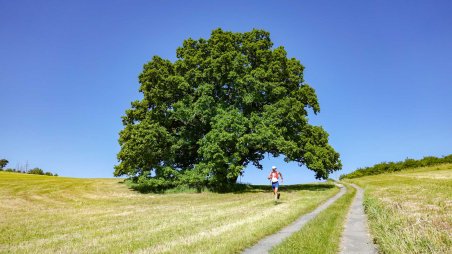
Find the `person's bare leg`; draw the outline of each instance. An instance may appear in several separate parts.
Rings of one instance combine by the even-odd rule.
[[[278,188],[274,188],[274,192],[275,200],[277,200],[277,198]]]

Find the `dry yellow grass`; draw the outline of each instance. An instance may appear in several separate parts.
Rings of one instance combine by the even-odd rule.
[[[337,188],[331,188],[324,185],[303,185],[292,188],[283,192],[281,202],[275,206],[269,186],[267,190],[257,188],[252,191],[237,194],[197,193],[161,194],[141,194],[130,190],[117,179],[82,179],[42,176],[0,172],[0,241],[0,252],[27,253],[46,253],[50,252],[69,253],[181,253],[235,253],[254,243],[264,236],[275,232],[301,215],[313,209],[320,203],[337,192]]]
[[[366,190],[365,203],[372,231],[383,253],[452,253],[452,163],[403,171],[395,173],[370,176],[348,180],[363,186]]]

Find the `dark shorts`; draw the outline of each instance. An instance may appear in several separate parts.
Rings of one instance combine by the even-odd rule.
[[[279,182],[278,181],[276,182],[272,182],[272,188],[274,189],[279,187]]]

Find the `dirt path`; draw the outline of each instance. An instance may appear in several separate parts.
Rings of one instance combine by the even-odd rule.
[[[342,185],[336,184],[341,188],[340,192],[331,198],[311,212],[302,216],[290,225],[284,228],[280,231],[272,235],[268,236],[260,241],[255,245],[247,249],[245,249],[243,253],[249,254],[250,253],[258,253],[260,254],[269,252],[271,248],[279,244],[286,238],[294,233],[298,231],[309,221],[318,215],[322,211],[332,204],[346,192],[346,188]]]
[[[346,254],[371,254],[378,253],[375,245],[374,245],[368,229],[367,221],[367,217],[364,212],[363,201],[364,192],[361,188],[354,184],[350,184],[357,190],[355,198],[352,204],[345,224],[345,228],[342,236],[341,243],[341,253]]]

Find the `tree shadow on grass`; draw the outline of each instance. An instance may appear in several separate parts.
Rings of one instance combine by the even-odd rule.
[[[280,185],[279,190],[283,192],[288,192],[301,191],[305,190],[306,191],[324,191],[335,187],[335,185],[330,183],[320,183],[316,184],[307,184],[285,185]],[[273,190],[272,189],[271,185],[255,185],[241,184],[237,184],[231,192],[236,193],[260,192],[270,192]]]
[[[196,189],[190,188],[187,186],[180,186],[175,188],[169,189],[162,189],[159,191],[155,191],[155,189],[149,189],[145,187],[137,185],[133,186],[125,180],[123,180],[116,183],[126,185],[129,190],[145,194],[149,193],[158,194],[183,193],[200,193]],[[237,194],[248,193],[261,193],[272,192],[272,188],[270,184],[266,185],[256,185],[237,183],[237,184],[229,186],[227,190],[219,191],[212,191],[218,193],[233,193]],[[335,187],[335,185],[328,182],[326,183],[297,184],[293,185],[280,185],[279,190],[282,192],[289,192],[287,193],[298,191],[324,191]],[[208,189],[206,188],[201,191],[202,193]]]

